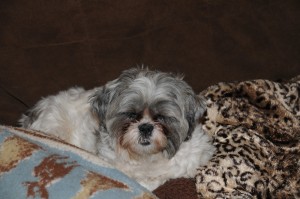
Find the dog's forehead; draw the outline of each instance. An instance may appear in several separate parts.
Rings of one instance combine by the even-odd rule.
[[[119,111],[120,112],[135,112],[140,113],[144,112],[144,110],[148,109],[152,115],[160,114],[165,115],[173,116],[175,117],[182,114],[183,112],[183,106],[181,106],[176,100],[169,98],[171,97],[159,96],[146,98],[140,95],[135,95],[134,94],[124,97],[122,97],[121,105]]]
[[[147,76],[141,75],[137,76],[130,81],[121,81],[121,85],[119,91],[118,98],[115,102],[120,105],[121,111],[141,111],[147,107],[152,107],[155,112],[165,112],[170,109],[179,110],[184,108],[185,97],[187,92],[189,89],[186,85],[182,80],[169,75],[163,74],[155,74],[157,75]]]
[[[153,98],[167,98],[165,97],[177,98],[183,92],[184,92],[185,88],[183,88],[181,80],[168,76],[162,75],[161,76],[157,76],[151,77],[144,76],[138,77],[128,84],[128,91],[130,92],[134,92],[141,93],[144,97]]]
[[[121,98],[120,105],[121,109],[126,109],[134,111],[141,111],[147,108],[151,108],[149,109],[157,111],[167,109],[171,107],[178,109],[178,110],[180,105],[179,105],[174,98],[172,98],[165,96],[156,96],[146,97],[141,95],[131,94],[132,95],[128,95]]]

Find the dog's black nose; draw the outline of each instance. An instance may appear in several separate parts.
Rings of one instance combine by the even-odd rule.
[[[142,136],[146,137],[150,137],[152,134],[152,132],[154,128],[152,124],[145,123],[140,125],[139,124],[138,128]]]

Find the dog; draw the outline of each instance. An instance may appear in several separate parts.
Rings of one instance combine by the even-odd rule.
[[[205,100],[202,96],[196,95],[190,86],[184,81],[182,76],[158,71],[152,71],[147,68],[133,68],[124,71],[119,77],[103,86],[88,90],[77,87],[60,92],[56,95],[47,97],[41,100],[20,119],[22,127],[41,131],[50,134],[97,155],[109,162],[148,189],[153,190],[171,178],[187,177],[194,177],[197,168],[207,163],[215,151],[211,137],[204,132],[199,121],[206,109]]]

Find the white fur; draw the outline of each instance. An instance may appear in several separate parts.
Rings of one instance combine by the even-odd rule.
[[[98,130],[98,123],[96,118],[90,110],[90,104],[88,103],[88,99],[92,92],[95,92],[92,90],[86,91],[81,88],[72,88],[66,91],[62,91],[57,95],[48,97],[43,99],[38,102],[34,109],[40,112],[38,119],[33,121],[33,122],[28,128],[36,130],[42,131],[49,134],[54,135],[67,142],[91,152],[96,154],[96,141],[94,133],[97,128]],[[23,115],[20,121],[22,125],[28,116]]]
[[[209,136],[203,132],[201,125],[197,125],[190,140],[182,143],[175,155],[169,160],[167,154],[161,152],[152,154],[150,151],[147,156],[147,150],[151,151],[160,147],[152,144],[148,149],[134,142],[138,137],[137,127],[131,127],[129,134],[124,136],[125,141],[132,142],[131,146],[141,151],[141,153],[146,155],[142,156],[137,159],[131,158],[127,150],[119,149],[117,145],[113,150],[111,146],[103,144],[97,146],[98,138],[94,132],[99,131],[99,122],[97,118],[91,110],[91,105],[89,101],[91,95],[96,92],[97,88],[87,91],[81,88],[73,88],[66,91],[62,91],[58,95],[50,96],[39,101],[33,110],[38,112],[38,116],[27,128],[38,130],[50,134],[54,135],[70,143],[100,156],[104,158],[126,174],[135,179],[141,184],[150,190],[154,189],[169,179],[181,177],[194,177],[197,167],[206,164],[214,152],[215,148],[211,145]],[[157,140],[157,144],[164,146],[164,137],[159,127],[154,125],[152,140]],[[104,136],[100,139],[107,139],[101,143],[113,143],[109,136]],[[23,126],[28,116],[23,115],[20,121]],[[151,122],[149,118],[145,118],[140,122]],[[151,87],[154,86],[150,84],[147,86]]]
[[[153,190],[165,182],[169,179],[172,179],[182,177],[190,178],[195,176],[196,170],[198,167],[206,164],[214,153],[215,149],[210,143],[210,137],[202,131],[202,125],[198,125],[195,129],[192,137],[189,141],[182,143],[180,147],[175,156],[170,159],[166,158],[162,153],[158,153],[151,158],[145,158],[144,160],[134,161],[128,161],[128,159],[121,161],[116,161],[116,166],[121,170],[138,181],[141,184],[150,190]]]

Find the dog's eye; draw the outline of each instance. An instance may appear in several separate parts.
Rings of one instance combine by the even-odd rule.
[[[139,113],[131,112],[127,112],[129,113],[125,113],[128,118],[131,119],[137,119],[139,115],[137,114]]]
[[[159,114],[157,115],[153,118],[153,119],[157,121],[164,121],[165,120],[165,116]]]
[[[154,119],[153,117],[154,121],[157,121],[165,123],[169,123],[172,122],[170,123],[177,122],[179,121],[174,117],[161,115],[159,114],[157,115],[155,115]]]

